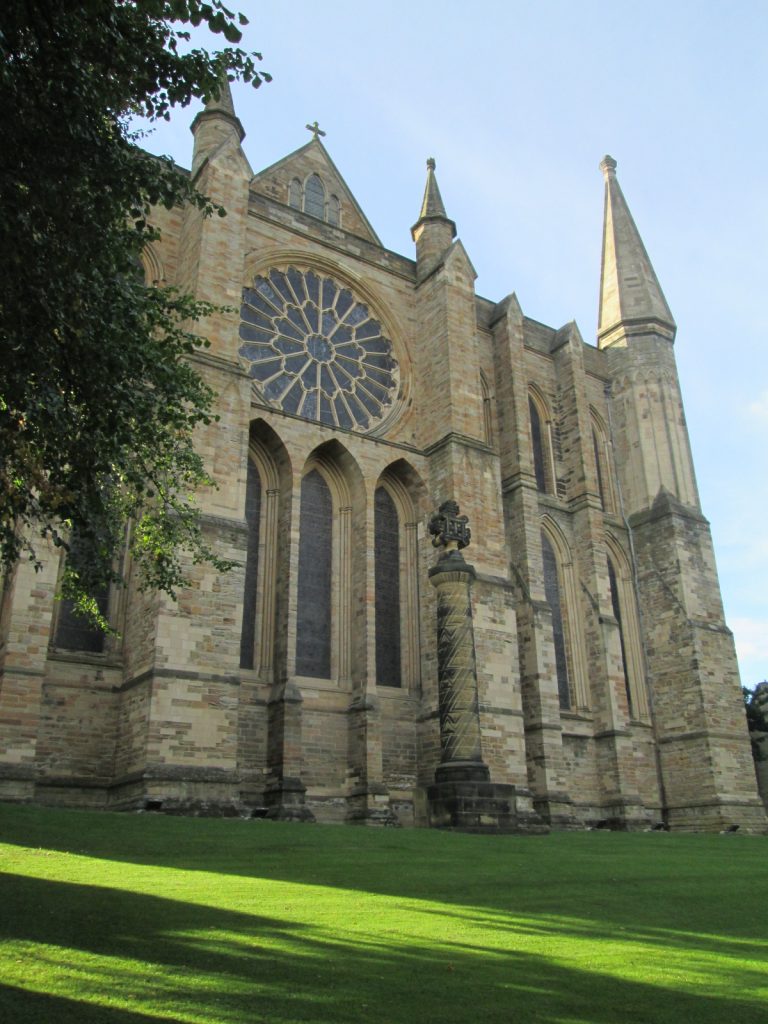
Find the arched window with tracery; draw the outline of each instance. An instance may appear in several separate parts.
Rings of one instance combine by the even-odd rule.
[[[567,710],[571,708],[571,695],[564,620],[563,597],[556,555],[549,539],[543,530],[541,534],[545,597],[551,611],[558,692],[561,709]]]
[[[397,507],[388,490],[381,485],[375,490],[374,505],[375,603],[376,643],[376,685],[402,687],[401,610],[400,565],[400,525]]]
[[[301,486],[296,655],[296,671],[298,675],[327,679],[331,677],[332,609],[333,506],[331,491],[325,479],[317,469],[312,469],[303,478]]]
[[[313,174],[307,179],[304,191],[304,212],[321,220],[325,220],[325,188],[321,179],[318,174]]]

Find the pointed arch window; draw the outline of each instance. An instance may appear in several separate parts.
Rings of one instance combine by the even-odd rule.
[[[545,597],[551,611],[559,701],[561,709],[568,711],[571,707],[571,698],[568,663],[564,623],[562,591],[556,555],[547,535],[542,531],[541,535]]]
[[[553,456],[551,433],[551,423],[546,408],[540,398],[531,390],[529,394],[529,413],[530,431],[535,477],[538,491],[542,493],[554,493],[555,472]]]
[[[332,495],[326,481],[316,468],[304,475],[301,487],[296,660],[296,674],[316,678],[331,678],[333,513]]]
[[[240,668],[254,669],[254,654],[256,634],[256,609],[259,560],[259,547],[261,523],[262,489],[260,474],[253,458],[248,458],[245,517],[247,525],[247,550],[246,554],[242,629],[241,642]]]
[[[376,490],[374,500],[375,572],[376,671],[376,681],[378,685],[402,687],[400,560],[400,523],[396,505],[387,489],[380,485]]]
[[[532,398],[529,395],[529,410],[532,446],[533,452],[534,470],[538,491],[543,492],[547,491],[541,420],[538,409]]]
[[[624,681],[630,716],[634,716],[633,700],[629,680],[629,673],[626,647],[618,589],[615,570],[610,557],[608,557],[607,564],[612,610],[618,625]]]
[[[327,217],[328,223],[334,226],[340,226],[340,202],[337,196],[331,195],[328,200]]]
[[[77,612],[73,600],[63,599],[58,603],[55,623],[53,645],[61,650],[100,654],[104,652],[105,644],[105,633]],[[109,588],[105,585],[94,595],[99,614],[108,619],[109,607]],[[73,537],[70,542],[70,548],[65,562],[77,571],[80,547],[77,537]],[[63,559],[62,570],[65,563]]]
[[[630,717],[646,721],[650,714],[645,681],[644,662],[637,610],[629,563],[617,540],[608,536],[607,571],[612,611],[618,626],[623,673]]]
[[[304,212],[321,220],[325,220],[325,188],[321,179],[318,174],[312,174],[307,180],[304,192]]]
[[[603,510],[610,513],[615,511],[613,483],[606,430],[596,413],[592,409],[591,414],[593,452],[598,490]]]
[[[294,208],[301,210],[302,206],[303,189],[301,182],[297,177],[291,180],[289,187],[289,205]]]
[[[480,376],[483,417],[484,439],[489,446],[493,444],[494,440],[494,435],[492,418],[493,414],[492,407],[492,396],[485,375],[481,372]]]

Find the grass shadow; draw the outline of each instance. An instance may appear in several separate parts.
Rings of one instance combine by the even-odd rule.
[[[311,1021],[317,1024],[381,1024],[418,1019],[421,1024],[457,1024],[479,1017],[488,1024],[516,1022],[615,1024],[618,1020],[657,1024],[678,1024],[681,1019],[707,1024],[763,1024],[766,1008],[759,998],[723,998],[706,987],[700,994],[644,984],[598,974],[586,963],[581,969],[544,956],[450,943],[421,944],[403,935],[384,940],[372,931],[351,943],[324,925],[288,923],[272,916],[223,910],[153,895],[11,875],[0,876],[0,935],[26,963],[16,964],[31,989],[53,964],[63,991],[35,992],[13,982],[0,990],[0,1018],[25,1022],[144,1024],[157,1020],[208,1021],[218,1024],[278,1024]],[[743,965],[739,984],[757,991],[766,975]],[[141,1007],[137,1013],[128,1008],[134,1000]]]

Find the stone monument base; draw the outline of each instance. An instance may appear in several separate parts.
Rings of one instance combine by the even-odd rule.
[[[457,780],[441,779],[438,768],[436,782],[427,789],[427,797],[430,827],[482,833],[545,834],[550,830],[532,809],[518,809],[517,789],[514,785],[497,783],[481,779]]]

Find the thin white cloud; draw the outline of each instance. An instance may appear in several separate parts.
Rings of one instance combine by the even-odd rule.
[[[768,425],[768,389],[762,391],[758,398],[748,405],[748,413],[750,417]]]

